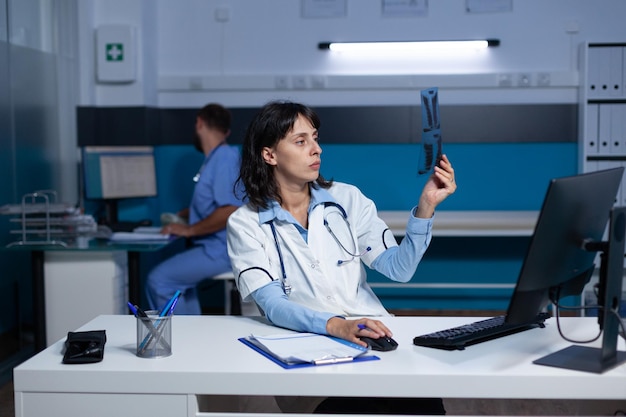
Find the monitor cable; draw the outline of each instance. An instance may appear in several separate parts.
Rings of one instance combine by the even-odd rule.
[[[584,311],[598,309],[602,309],[603,311],[607,311],[615,316],[620,327],[619,336],[626,340],[626,324],[621,316],[619,312],[619,306],[617,305],[611,308],[607,309],[600,305],[576,306],[566,306],[559,303],[558,290],[555,298],[550,301],[556,306],[556,316],[557,326],[560,336],[565,340],[572,343],[579,343],[581,344],[594,342],[601,336],[602,330],[599,331],[598,335],[591,339],[583,341],[579,341],[571,339],[565,336],[561,329],[560,322],[560,309],[569,310]],[[597,290],[597,285],[593,289]],[[598,295],[596,290],[595,294]]]
[[[585,311],[593,309],[602,309],[603,307],[599,305],[581,306],[567,306],[560,304],[559,299],[559,292],[558,288],[554,297],[552,297],[551,302],[555,305],[556,309],[556,318],[557,328],[560,336],[565,340],[571,343],[584,344],[591,343],[599,339],[602,334],[602,330],[599,331],[597,335],[587,340],[578,340],[572,339],[566,336],[563,332],[561,326],[560,319],[561,315],[560,314],[561,310],[566,310]]]
[[[617,319],[620,329],[618,333],[625,341],[626,339],[626,324],[624,323],[624,319],[620,316],[619,311],[617,307],[613,308],[609,310]]]

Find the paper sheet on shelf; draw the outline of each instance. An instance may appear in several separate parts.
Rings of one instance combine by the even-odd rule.
[[[169,240],[170,236],[166,234],[152,233],[123,232],[116,232],[111,235],[110,240],[114,242],[130,242],[134,243],[149,242],[151,243],[156,242],[163,242]]]
[[[156,234],[160,234],[162,227],[160,226],[140,226],[133,229],[133,233],[143,233]]]

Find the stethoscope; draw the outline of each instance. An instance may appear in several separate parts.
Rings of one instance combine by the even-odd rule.
[[[225,141],[223,141],[218,144],[204,160],[198,171],[194,176],[192,179],[194,183],[197,183],[200,179],[202,172],[213,156],[217,148],[225,144]]]
[[[348,254],[351,258],[349,259],[340,259],[337,261],[337,265],[341,265],[361,257],[372,249],[368,246],[362,253],[355,253],[357,247],[351,227],[347,217],[347,214],[343,207],[339,204],[334,202],[324,202],[324,210],[329,207],[335,207],[339,212],[348,230],[349,236],[355,247],[353,251],[348,250],[333,231],[329,224],[327,214],[324,214],[323,223],[327,230],[342,250]],[[281,267],[282,278],[281,283],[284,291],[287,296],[291,293],[292,288],[288,281],[281,249],[278,239],[276,230],[273,221],[268,221],[269,225],[272,231],[273,236]],[[337,213],[335,210],[330,213]]]

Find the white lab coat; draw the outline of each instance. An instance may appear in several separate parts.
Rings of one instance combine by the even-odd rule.
[[[357,187],[335,181],[328,191],[344,209],[354,237],[359,242],[356,251],[341,215],[330,214],[336,207],[316,206],[309,216],[308,243],[304,241],[298,230],[290,223],[273,220],[283,258],[287,281],[292,288],[289,299],[317,311],[324,311],[344,316],[385,316],[389,314],[366,282],[366,271],[360,260],[369,266],[374,259],[389,247],[398,245],[385,223],[378,216],[374,203],[363,195]],[[246,204],[233,213],[228,220],[228,249],[238,289],[245,300],[250,300],[250,295],[256,290],[274,280],[281,280],[282,272],[278,253],[270,224],[259,225],[259,213]],[[323,224],[325,212],[332,229],[344,246],[353,253],[364,253],[367,247],[372,248],[362,256],[338,265],[338,260],[351,260],[351,256],[339,246]]]

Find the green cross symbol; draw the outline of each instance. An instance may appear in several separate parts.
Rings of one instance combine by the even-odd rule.
[[[123,61],[124,57],[124,49],[122,43],[107,43],[106,46],[106,61]]]

